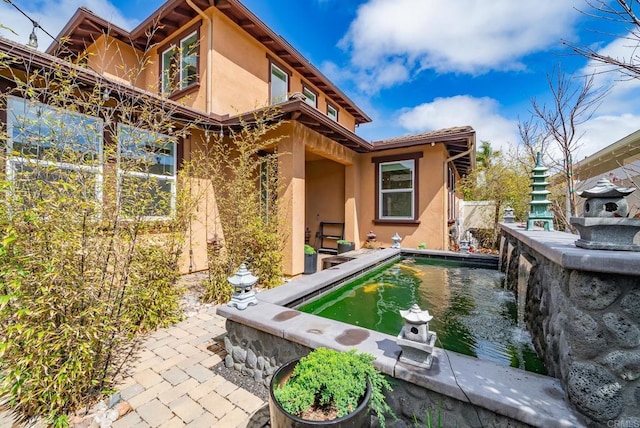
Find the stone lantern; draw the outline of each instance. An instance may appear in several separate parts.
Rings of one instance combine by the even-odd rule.
[[[504,214],[503,219],[505,223],[514,223],[515,221],[514,209],[508,206],[504,210]]]
[[[396,232],[394,236],[392,238],[393,243],[392,248],[400,249],[401,247],[400,243],[402,239],[402,237]]]
[[[435,332],[429,330],[429,323],[433,318],[427,310],[422,311],[418,305],[414,304],[410,309],[399,312],[405,323],[397,337],[396,342],[402,349],[402,353],[399,361],[409,364],[429,369],[432,364],[432,354],[437,336]]]
[[[253,287],[259,278],[252,275],[250,271],[247,269],[245,264],[242,264],[236,274],[227,278],[228,282],[233,286],[234,290],[233,294],[228,306],[235,307],[240,310],[244,310],[250,305],[257,305],[258,303],[255,291]]]
[[[640,230],[640,218],[627,218],[628,212],[628,205],[625,198],[636,189],[630,188],[618,187],[606,178],[601,178],[593,188],[577,193],[581,197],[586,199],[584,203],[584,217],[572,217],[569,222],[580,232],[580,239],[575,242],[576,246],[587,249],[640,251],[640,245],[634,242],[634,238]]]

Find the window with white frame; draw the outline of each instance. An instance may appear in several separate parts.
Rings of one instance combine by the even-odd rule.
[[[317,94],[306,86],[303,86],[303,94],[305,97],[305,102],[313,107],[317,108]]]
[[[289,78],[288,74],[275,64],[271,62],[270,81],[270,100],[272,105],[280,103],[286,101],[288,92],[289,82],[288,80]]]
[[[125,216],[130,217],[136,216],[151,219],[160,219],[169,217],[174,213],[176,194],[176,147],[175,140],[169,136],[118,123],[118,201]]]
[[[198,82],[198,49],[199,45],[198,38],[198,32],[196,31],[184,38],[180,40],[179,47],[174,45],[162,52],[161,59],[162,65],[162,90],[164,94],[169,94],[176,91],[190,87]]]
[[[338,112],[337,108],[331,105],[332,104],[327,104],[327,116],[333,120],[336,121],[338,121]]]
[[[102,157],[103,123],[101,119],[13,96],[7,96],[7,129],[9,137],[7,141],[7,174],[9,179],[15,183],[16,187],[24,190],[35,189],[37,184],[46,183],[55,186],[76,186],[81,189],[86,199],[102,200]],[[37,191],[41,192],[45,189],[40,186]]]

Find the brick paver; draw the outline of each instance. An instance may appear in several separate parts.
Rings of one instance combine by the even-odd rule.
[[[207,349],[214,337],[224,333],[224,319],[215,315],[215,308],[208,309],[174,326],[154,332],[138,354],[139,362],[131,371],[131,378],[123,380],[122,384],[127,386],[121,392],[123,396],[132,405],[133,411],[114,423],[113,427],[179,427],[184,426],[192,428],[207,427],[241,427],[247,424],[250,414],[267,403],[209,370],[223,360],[221,356]]]
[[[223,356],[207,349],[213,342],[213,338],[225,333],[224,319],[215,314],[215,307],[211,307],[171,327],[155,331],[145,340],[136,356],[136,362],[129,372],[129,376],[120,383],[121,398],[131,405],[132,411],[112,424],[113,428],[184,427],[194,428],[225,427],[233,428],[246,426],[252,413],[266,404],[259,398],[211,371],[210,368],[222,361]],[[0,414],[0,428],[13,427],[13,421],[5,414]]]

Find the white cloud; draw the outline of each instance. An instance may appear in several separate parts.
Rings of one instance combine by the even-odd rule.
[[[518,143],[517,124],[500,115],[499,110],[500,105],[496,100],[488,97],[477,98],[466,95],[460,95],[452,97],[435,99],[431,102],[422,104],[402,112],[399,118],[399,122],[406,130],[416,133],[444,128],[468,125],[473,127],[476,131],[476,138],[478,145],[485,140],[489,141],[494,149],[506,151],[509,144],[514,144]]]
[[[99,16],[127,30],[134,28],[138,21],[127,19],[109,0],[44,0],[36,2],[15,2],[22,10],[53,36],[57,36],[64,26],[79,7],[83,6],[89,9]],[[26,43],[32,30],[32,23],[12,6],[4,1],[0,1],[0,24],[13,30],[17,35],[8,30],[0,29],[0,35],[18,42]],[[39,43],[39,50],[44,50],[54,41],[40,30],[35,30]]]
[[[506,70],[523,69],[522,58],[530,53],[545,50],[560,40],[572,35],[572,25],[579,16],[573,7],[577,0],[558,1],[554,0],[495,0],[488,2],[473,0],[370,0],[359,7],[357,15],[340,45],[351,53],[353,69],[366,74],[383,87],[389,87],[397,78],[384,81],[387,64],[402,64],[406,70],[416,73],[424,69],[432,69],[438,72],[458,72],[476,75],[494,70]]]
[[[637,101],[640,97],[640,79],[631,79],[615,70],[611,67],[591,60],[585,67],[578,71],[576,75],[586,75],[594,73],[594,82],[596,87],[610,87],[610,92],[603,101],[593,118],[582,126],[583,135],[580,147],[575,155],[578,160],[595,152],[640,129],[640,107]],[[631,34],[617,39],[600,49],[598,53],[622,60],[627,61],[637,53]]]

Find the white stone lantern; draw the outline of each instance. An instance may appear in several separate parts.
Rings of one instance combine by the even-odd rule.
[[[435,332],[429,330],[429,322],[434,318],[429,314],[428,310],[422,311],[418,305],[414,304],[411,308],[400,312],[405,324],[397,337],[396,342],[402,349],[402,353],[399,361],[409,364],[429,369],[432,364],[433,358],[432,354],[437,336]]]
[[[244,310],[250,305],[254,305],[258,304],[255,291],[253,287],[259,278],[252,275],[250,271],[247,269],[245,264],[242,264],[236,274],[227,278],[228,282],[233,286],[234,290],[233,294],[228,306],[235,307],[240,310]]]
[[[429,331],[429,327],[428,323],[434,318],[429,314],[428,310],[422,311],[416,303],[408,310],[400,311],[401,316],[405,322],[404,329],[404,338],[418,342],[427,343]]]
[[[400,241],[401,243],[402,237],[396,232],[394,236],[392,238],[393,243],[392,248],[399,249],[401,248]]]

